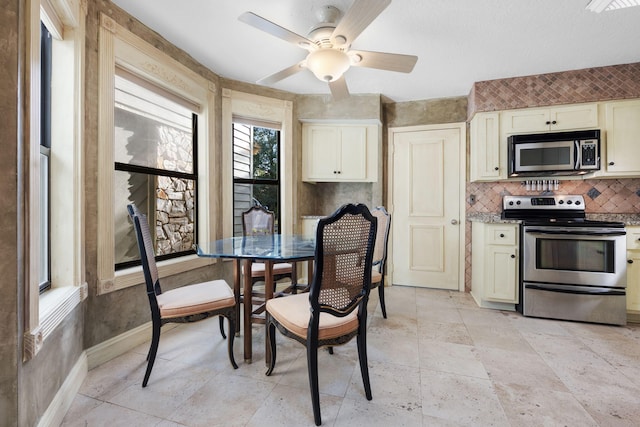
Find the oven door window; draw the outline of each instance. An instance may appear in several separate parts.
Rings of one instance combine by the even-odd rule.
[[[594,240],[539,238],[536,239],[536,269],[591,272],[610,273],[615,273],[615,242],[612,240]]]

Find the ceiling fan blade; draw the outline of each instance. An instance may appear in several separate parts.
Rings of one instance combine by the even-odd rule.
[[[292,75],[304,69],[304,60],[280,71],[265,77],[261,79],[256,82],[257,84],[266,85],[271,85]]]
[[[356,0],[340,21],[334,31],[331,38],[333,43],[339,45],[343,44],[350,45],[371,22],[391,3],[391,0]],[[344,37],[346,43],[340,43],[339,36]]]
[[[412,55],[397,54],[391,53],[355,50],[351,50],[347,52],[351,58],[360,57],[360,61],[352,60],[352,65],[362,67],[372,68],[397,72],[410,73],[413,69],[419,57]]]
[[[345,77],[341,76],[340,78],[332,82],[329,82],[329,87],[334,101],[342,100],[350,96]]]
[[[317,45],[312,41],[283,27],[280,26],[266,19],[251,12],[246,12],[239,16],[239,20],[260,30],[286,41],[308,50],[313,50],[317,48]]]

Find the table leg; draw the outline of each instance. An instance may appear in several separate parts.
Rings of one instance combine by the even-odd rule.
[[[244,317],[244,358],[246,363],[251,363],[252,359],[252,313],[253,309],[252,298],[252,285],[251,268],[252,260],[244,260],[243,265],[243,273],[244,277],[243,281],[244,285],[244,305],[243,309]]]
[[[233,283],[234,296],[236,305],[236,317],[235,332],[236,336],[240,336],[240,309],[241,279],[242,276],[241,271],[241,261],[238,259],[233,259],[234,272]]]
[[[265,305],[268,300],[273,298],[274,294],[274,290],[273,269],[274,262],[270,260],[265,260]],[[269,343],[266,337],[266,326],[265,328],[265,364],[269,367],[270,359],[270,354]],[[266,307],[265,309],[265,316],[267,316]]]

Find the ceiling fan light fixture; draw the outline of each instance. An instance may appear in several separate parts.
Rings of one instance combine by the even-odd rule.
[[[306,57],[306,65],[308,69],[312,71],[319,80],[327,82],[332,82],[339,79],[350,67],[351,61],[347,54],[339,50],[328,48],[324,49],[320,49],[312,52]]]
[[[609,11],[629,7],[636,6],[640,6],[640,0],[591,0],[587,7],[588,10],[598,13],[605,11]]]

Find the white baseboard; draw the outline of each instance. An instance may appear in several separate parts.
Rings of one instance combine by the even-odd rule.
[[[103,342],[86,350],[89,370],[90,370],[108,361],[129,351],[143,343],[151,340],[152,334],[152,323],[148,322],[140,326]],[[165,324],[161,329],[162,334],[178,326],[177,324]]]
[[[55,427],[60,426],[65,415],[71,405],[88,373],[88,369],[86,352],[83,352],[65,380],[63,384],[56,394],[54,398],[38,423],[38,427]]]
[[[151,321],[136,328],[101,343],[84,351],[81,355],[40,420],[37,427],[56,427],[60,425],[66,413],[70,407],[87,375],[88,371],[130,350],[151,339]],[[169,324],[162,327],[163,333],[177,326],[176,324]]]

